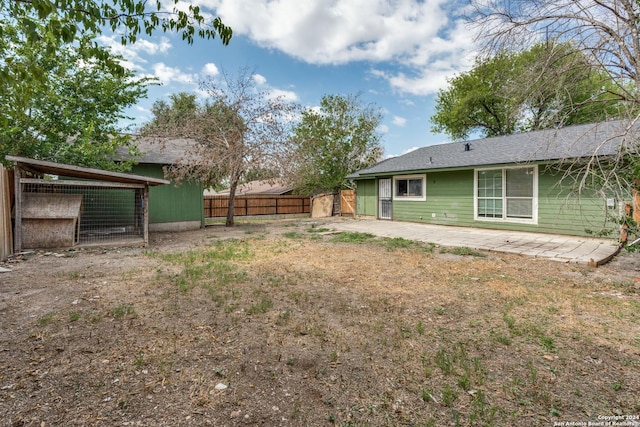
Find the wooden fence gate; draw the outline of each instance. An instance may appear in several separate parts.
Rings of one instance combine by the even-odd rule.
[[[356,212],[355,205],[356,207],[356,194],[355,190],[340,190],[341,210],[341,214],[342,216],[346,215],[350,215],[354,216]]]

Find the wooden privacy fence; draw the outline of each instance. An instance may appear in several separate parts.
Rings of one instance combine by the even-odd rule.
[[[234,216],[284,215],[299,214],[310,214],[310,197],[283,195],[239,195],[235,197],[234,208]],[[226,217],[229,204],[229,196],[204,196],[204,216],[207,218]]]

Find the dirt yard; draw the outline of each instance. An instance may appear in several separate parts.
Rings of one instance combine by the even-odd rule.
[[[458,426],[553,426],[613,422],[640,425],[640,257],[625,253],[606,266],[595,268],[511,255],[477,252],[463,248],[444,248],[397,239],[376,239],[369,235],[331,232],[330,223],[297,219],[285,222],[241,224],[232,230],[218,225],[197,232],[153,235],[149,247],[38,251],[13,258],[0,266],[13,270],[0,276],[0,426]]]

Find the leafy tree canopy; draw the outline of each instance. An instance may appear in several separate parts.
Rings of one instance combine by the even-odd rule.
[[[147,79],[136,79],[132,71],[124,69],[116,71],[109,65],[118,59],[105,50],[102,58],[87,59],[83,51],[84,39],[77,45],[66,45],[54,51],[45,50],[42,39],[25,40],[21,38],[19,29],[5,24],[3,44],[10,45],[11,65],[2,67],[6,80],[0,91],[0,103],[3,107],[0,113],[0,157],[9,154],[87,166],[113,169],[118,167],[112,160],[119,147],[127,145],[128,137],[118,134],[118,123],[124,116],[122,111],[146,95]],[[30,67],[40,68],[44,72],[36,78],[24,79],[23,72]],[[120,164],[119,168],[127,169],[128,164]]]
[[[109,30],[119,33],[123,44],[135,43],[140,35],[152,35],[155,31],[178,32],[187,43],[191,44],[195,37],[210,38],[218,36],[224,44],[228,44],[232,35],[232,29],[224,25],[220,19],[216,18],[211,22],[207,22],[207,16],[195,5],[183,6],[179,0],[147,2],[146,0],[115,0],[108,2],[85,0],[54,1],[50,0],[1,0],[0,8],[0,79],[12,85],[16,77],[21,80],[32,80],[40,78],[48,70],[40,68],[38,63],[26,63],[11,72],[15,59],[13,50],[14,42],[7,42],[6,38],[17,34],[19,43],[36,43],[50,55],[70,44],[80,47],[79,52],[85,60],[96,59],[102,62],[103,66],[110,66],[114,73],[126,73],[122,66],[104,49],[96,43],[95,36]]]
[[[208,38],[220,37],[224,44],[228,44],[232,35],[232,29],[224,25],[219,18],[214,18],[212,22],[208,22],[206,14],[197,5],[189,4],[185,7],[179,0],[160,1],[132,0],[115,0],[107,2],[91,0],[3,0],[0,4],[0,15],[5,18],[0,25],[0,35],[4,34],[5,26],[15,22],[21,27],[27,40],[42,40],[48,48],[56,48],[60,42],[71,43],[80,39],[87,33],[99,34],[105,29],[121,32],[121,40],[123,44],[134,43],[140,34],[150,35],[159,30],[181,33],[183,40],[192,43],[195,37]]]
[[[144,125],[142,129],[143,133],[151,131],[157,134],[163,129],[168,132],[172,132],[175,128],[187,123],[187,121],[194,119],[200,108],[195,94],[182,92],[169,95],[169,102],[162,99],[155,101],[150,109],[153,116],[152,121]]]
[[[379,161],[382,155],[381,136],[377,129],[383,116],[378,109],[371,105],[364,104],[357,95],[324,95],[321,101],[319,110],[308,109],[303,112],[301,120],[294,129],[295,159],[292,166],[289,181],[298,193],[315,193],[338,190],[347,184],[346,175],[369,166]]]
[[[0,100],[3,106],[0,117],[0,161],[4,161],[4,154],[15,154],[82,165],[108,168],[127,167],[126,163],[117,167],[111,159],[118,148],[127,144],[127,138],[118,134],[118,123],[123,117],[122,111],[146,95],[146,86],[152,82],[148,79],[136,79],[134,73],[121,65],[121,59],[96,42],[96,37],[104,31],[120,33],[122,44],[135,43],[139,35],[150,35],[157,31],[180,33],[184,41],[191,44],[195,37],[206,38],[219,37],[224,44],[228,44],[233,32],[217,18],[210,22],[197,5],[186,6],[178,0],[148,2],[144,0],[115,0],[108,2],[89,0],[54,1],[50,0],[1,0],[0,5]]]
[[[486,137],[529,131],[561,125],[579,124],[599,121],[619,116],[621,106],[613,92],[615,84],[609,75],[595,70],[585,54],[577,50],[569,43],[557,44],[546,43],[536,45],[526,51],[512,52],[502,51],[488,58],[478,59],[472,69],[449,80],[449,87],[440,91],[436,101],[436,112],[431,118],[434,131],[447,133],[454,140],[466,139],[474,132]]]

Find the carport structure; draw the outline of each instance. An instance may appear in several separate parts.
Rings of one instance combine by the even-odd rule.
[[[149,187],[170,184],[167,180],[142,176],[12,156],[5,157],[14,164],[15,205],[14,210],[14,251],[19,252],[26,248],[46,248],[94,245],[124,245],[148,244]]]

